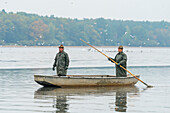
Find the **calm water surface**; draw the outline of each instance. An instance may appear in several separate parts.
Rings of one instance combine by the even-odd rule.
[[[51,47],[52,48],[0,48],[0,113],[40,113],[44,112],[51,113],[95,113],[127,112],[132,113],[170,113],[170,48],[126,48],[125,50],[128,56],[128,68],[132,73],[141,75],[141,79],[147,83],[152,85],[156,87],[150,88],[146,88],[143,84],[139,82],[133,87],[104,87],[76,88],[44,88],[33,81],[33,74],[55,74],[50,67],[52,66],[54,57],[57,50]],[[69,53],[71,61],[69,71],[68,69],[68,74],[115,74],[115,70],[112,63],[108,62],[106,58],[96,52],[88,51],[89,48],[72,48],[70,47],[65,50]],[[116,52],[104,52],[110,56],[115,56]],[[110,48],[106,48],[103,50],[113,50]]]

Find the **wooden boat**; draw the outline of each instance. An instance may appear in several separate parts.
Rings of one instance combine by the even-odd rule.
[[[65,87],[82,87],[101,86],[122,86],[135,85],[138,81],[137,79],[132,76],[128,75],[127,77],[117,77],[113,75],[71,75],[63,76],[49,75],[51,76],[45,75],[34,75],[34,80],[39,84],[44,86],[48,86]],[[141,76],[137,75],[135,75],[139,78]]]

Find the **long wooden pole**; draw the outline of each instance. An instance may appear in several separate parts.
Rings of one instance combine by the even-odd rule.
[[[85,41],[81,39],[79,39],[88,45],[96,50],[102,54],[106,57],[108,58],[117,65],[119,63],[116,62],[105,54],[103,53],[99,50]],[[120,65],[121,69],[122,68],[134,77],[148,87],[154,87],[152,86],[147,84],[143,81],[137,77],[125,68],[124,67]]]

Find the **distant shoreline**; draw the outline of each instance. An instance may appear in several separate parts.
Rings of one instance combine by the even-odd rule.
[[[20,46],[16,45],[18,46],[12,45],[1,45],[0,48],[57,48],[60,46]],[[123,46],[126,48],[170,48],[170,47],[143,47],[129,46]],[[70,48],[81,48],[79,47],[87,48],[91,48],[88,46],[65,46],[67,49],[67,47]],[[115,48],[119,47],[117,46],[96,46],[94,47],[105,48],[112,48],[110,47]]]

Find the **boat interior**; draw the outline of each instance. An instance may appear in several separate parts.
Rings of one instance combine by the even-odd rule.
[[[65,76],[72,77],[116,77],[116,75],[67,75]],[[127,77],[132,77],[132,75],[127,75]]]
[[[66,75],[69,77],[117,77],[114,75]]]

